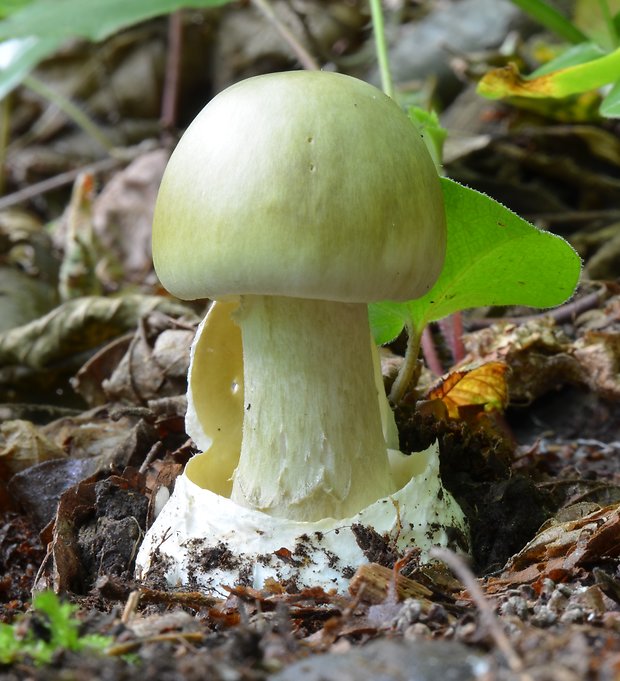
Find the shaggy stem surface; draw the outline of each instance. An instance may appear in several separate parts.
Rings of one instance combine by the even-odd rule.
[[[378,499],[396,491],[389,467],[374,378],[366,305],[278,297],[244,296],[237,318],[242,330],[244,361],[244,424],[240,462],[235,473],[231,498],[239,504],[279,517],[306,521],[350,517]]]

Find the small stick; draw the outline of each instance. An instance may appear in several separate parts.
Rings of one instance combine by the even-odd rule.
[[[278,17],[268,0],[252,0],[253,3],[274,26],[291,48],[304,69],[309,70],[320,70],[320,66],[314,58],[291,31],[282,22]]]
[[[140,591],[135,590],[130,593],[128,597],[122,614],[121,621],[126,626],[133,618],[137,609],[138,604],[140,599]]]
[[[462,313],[458,311],[451,315],[452,342],[453,362],[456,364],[462,361],[466,354],[463,339],[463,324]]]
[[[175,127],[177,119],[177,111],[183,31],[182,12],[178,10],[170,15],[168,21],[168,44],[162,100],[161,123],[164,130],[170,130]]]
[[[487,318],[472,320],[468,322],[468,327],[472,330],[476,330],[488,327],[496,323],[519,324],[542,319],[546,317],[550,317],[557,322],[568,321],[572,319],[583,312],[598,306],[604,298],[605,292],[605,286],[600,290],[587,295],[559,307],[536,314],[519,317],[507,317]]]
[[[511,644],[479,584],[477,580],[465,563],[458,555],[447,549],[435,548],[430,551],[430,556],[445,563],[454,573],[466,588],[479,611],[483,620],[487,626],[490,633],[512,671],[520,675],[523,681],[532,681],[531,676],[524,672],[524,664]]]
[[[444,369],[438,355],[429,325],[426,325],[422,333],[421,344],[422,353],[429,369],[437,376],[442,376],[444,372]]]
[[[95,173],[114,169],[124,163],[124,159],[112,157],[109,157],[85,166],[73,169],[34,184],[4,197],[0,199],[0,211],[4,210],[66,185],[73,183],[80,174],[85,173]]]

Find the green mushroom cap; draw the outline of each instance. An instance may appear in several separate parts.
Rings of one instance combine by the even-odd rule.
[[[157,200],[153,230],[153,258],[160,281],[173,294],[183,299],[214,298],[246,294],[284,296],[357,303],[381,300],[407,300],[423,295],[433,285],[443,266],[446,236],[444,207],[438,175],[419,133],[396,103],[368,83],[341,74],[300,71],[259,76],[240,82],[217,95],[200,113],[182,137],[167,166]]]

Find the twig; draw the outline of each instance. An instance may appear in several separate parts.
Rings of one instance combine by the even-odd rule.
[[[140,598],[140,592],[137,590],[135,590],[130,592],[130,593],[125,604],[121,619],[121,622],[125,625],[129,624],[132,619],[134,618]]]
[[[449,549],[435,548],[430,551],[430,556],[443,562],[451,569],[467,590],[478,609],[480,614],[497,646],[503,655],[510,669],[521,676],[522,681],[532,681],[531,676],[525,672],[523,662],[510,642],[480,586],[476,578],[461,558]]]
[[[144,474],[154,459],[162,454],[165,450],[164,444],[160,441],[156,441],[150,449],[145,458],[139,469],[139,473]]]
[[[556,308],[544,311],[540,313],[518,317],[491,317],[487,318],[470,320],[467,324],[468,328],[472,330],[476,330],[488,327],[496,323],[503,324],[522,324],[531,321],[539,320],[548,317],[557,322],[569,321],[583,312],[598,306],[604,299],[606,292],[604,285],[600,290]]]
[[[274,26],[291,48],[304,69],[309,70],[320,70],[320,66],[298,39],[282,22],[276,14],[268,0],[252,0],[252,2]]]
[[[57,107],[94,140],[105,150],[109,153],[114,147],[113,143],[101,129],[77,106],[73,102],[58,91],[50,87],[32,75],[28,75],[23,81],[24,85]]]
[[[162,98],[161,123],[164,130],[171,130],[176,126],[180,68],[183,34],[182,12],[178,10],[170,15],[168,22],[168,45]]]
[[[426,325],[422,333],[421,342],[422,353],[428,367],[436,376],[440,376],[444,373],[444,369],[438,354],[437,349],[431,334],[430,326]]]
[[[4,194],[4,190],[6,178],[5,172],[4,172],[10,133],[10,117],[12,98],[9,94],[0,101],[0,196]]]
[[[0,199],[0,210],[4,210],[15,205],[22,203],[66,185],[73,183],[81,173],[92,173],[101,172],[114,169],[125,162],[125,159],[109,157],[85,166],[73,169],[29,186]]]
[[[451,321],[452,339],[452,351],[454,363],[458,363],[464,358],[466,353],[463,341],[463,320],[461,311],[457,311],[450,316]]]

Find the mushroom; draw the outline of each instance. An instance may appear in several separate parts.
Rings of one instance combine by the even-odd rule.
[[[204,108],[182,137],[167,166],[157,199],[153,229],[153,255],[156,272],[167,290],[182,299],[240,300],[233,319],[240,328],[243,348],[243,418],[240,452],[218,451],[207,433],[205,452],[187,466],[198,485],[227,500],[217,512],[244,518],[254,537],[268,533],[275,543],[263,545],[263,554],[281,548],[278,526],[289,543],[320,525],[349,522],[391,497],[392,517],[386,527],[402,522],[395,497],[403,491],[403,461],[392,461],[383,434],[366,303],[381,300],[408,300],[427,293],[442,269],[446,232],[441,188],[435,167],[416,129],[396,104],[369,84],[341,74],[321,72],[292,72],[253,77],[223,91]],[[161,540],[163,525],[191,509],[170,506],[167,521],[158,520],[153,530]],[[155,540],[146,541],[140,554],[139,571],[148,569]],[[449,497],[449,522],[463,525],[461,511]],[[215,544],[219,541],[211,516],[207,538]],[[222,523],[222,536],[231,537],[230,516]],[[230,376],[231,393],[238,393],[239,382]],[[190,388],[196,392],[196,371],[190,375]],[[187,424],[197,422],[193,406]]]

